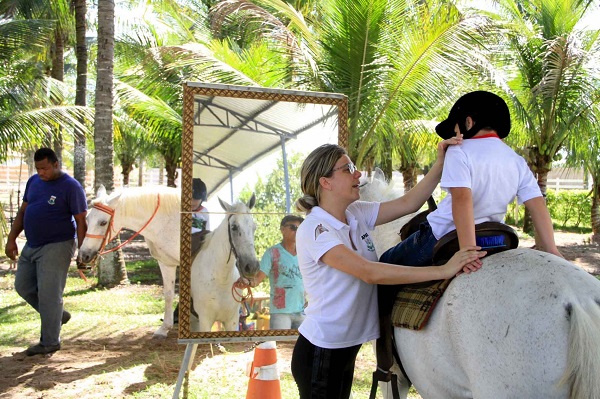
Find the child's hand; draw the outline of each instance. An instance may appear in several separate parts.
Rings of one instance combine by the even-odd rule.
[[[478,270],[480,269],[482,265],[482,261],[478,258],[476,261],[469,263],[464,266],[463,265],[462,273],[463,273],[468,274],[473,271],[473,272]],[[461,273],[460,271],[457,275]]]
[[[462,271],[469,272],[478,270],[482,264],[480,258],[484,257],[487,253],[486,251],[480,251],[481,247],[477,246],[468,246],[458,251],[454,255],[446,264],[442,266],[445,270],[443,272],[448,273],[446,278],[449,278],[457,274]]]

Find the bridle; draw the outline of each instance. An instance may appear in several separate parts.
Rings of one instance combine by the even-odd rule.
[[[85,237],[100,239],[103,239],[98,253],[99,256],[118,250],[130,242],[144,230],[154,218],[160,206],[160,194],[157,194],[157,202],[155,210],[149,219],[140,230],[136,231],[133,235],[124,242],[117,246],[106,251],[103,251],[108,242],[112,241],[120,231],[113,231],[113,225],[115,210],[107,205],[100,203],[94,204],[93,208],[108,214],[110,217],[108,226],[104,235],[86,234]]]
[[[251,286],[241,281],[239,278],[232,286],[232,295],[234,300],[239,303],[242,303],[253,299],[252,294]],[[230,250],[227,262],[228,264],[233,253],[236,263],[236,265],[239,264],[239,257],[237,252],[233,243],[232,237],[230,220],[233,215],[234,214],[230,214],[227,220],[228,226],[228,237],[230,245]],[[247,293],[243,293],[246,288]]]

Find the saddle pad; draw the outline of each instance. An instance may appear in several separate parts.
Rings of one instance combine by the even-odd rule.
[[[426,324],[437,302],[451,281],[451,279],[439,280],[425,286],[423,284],[413,285],[404,285],[397,294],[392,311],[391,319],[394,326],[416,330],[421,330]]]

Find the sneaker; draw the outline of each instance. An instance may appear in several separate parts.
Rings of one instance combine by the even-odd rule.
[[[67,323],[71,318],[71,314],[67,311],[63,310],[61,321],[61,325],[63,325]]]
[[[55,345],[45,346],[38,344],[31,346],[26,350],[26,355],[29,356],[40,354],[44,355],[53,353],[61,349],[60,343]]]

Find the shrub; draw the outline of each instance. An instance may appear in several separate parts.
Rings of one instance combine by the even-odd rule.
[[[564,190],[560,191],[548,190],[546,199],[550,215],[552,219],[555,228],[566,230],[591,230],[591,210],[592,200],[589,192],[580,190]],[[522,227],[525,207],[516,205],[516,201],[509,204],[506,218],[506,223]]]

